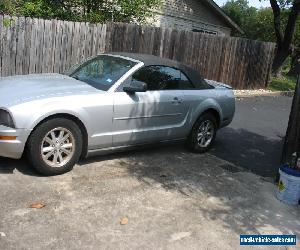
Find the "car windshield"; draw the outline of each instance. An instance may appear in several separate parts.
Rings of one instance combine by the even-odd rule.
[[[90,60],[80,66],[71,73],[70,76],[80,81],[86,82],[88,84],[98,89],[106,91],[112,86],[128,71],[138,63],[123,58],[106,55],[101,55]]]

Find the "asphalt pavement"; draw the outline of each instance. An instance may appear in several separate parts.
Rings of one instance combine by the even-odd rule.
[[[292,97],[277,96],[279,97],[261,97],[241,98],[237,99],[236,106],[236,113],[233,121],[229,127],[221,129],[218,133],[215,147],[211,151],[212,154],[231,163],[257,174],[266,177],[275,177],[278,171],[282,152],[282,148],[287,127],[292,101]]]
[[[300,207],[284,205],[275,198],[276,185],[270,180],[278,170],[282,141],[287,124],[289,110],[291,105],[291,98],[284,97],[268,98],[247,98],[237,101],[237,111],[234,121],[230,126],[219,131],[215,147],[211,152],[204,154],[194,154],[188,151],[181,145],[165,146],[96,157],[85,160],[76,165],[74,170],[64,175],[52,177],[40,177],[25,160],[16,161],[0,158],[0,249],[8,250],[13,249],[37,250],[44,249],[63,250],[102,249],[215,249],[239,249],[240,234],[295,234],[300,238]],[[285,247],[275,246],[271,249],[288,249]],[[265,249],[263,246],[254,249]]]

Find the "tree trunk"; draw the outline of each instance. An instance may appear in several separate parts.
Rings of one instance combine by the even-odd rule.
[[[282,26],[281,9],[278,0],[270,0],[270,4],[273,11],[274,17],[274,29],[276,37],[277,43],[277,50],[272,67],[273,74],[278,75],[282,66],[284,62],[291,53],[291,46],[293,38],[295,31],[296,23],[300,10],[300,0],[296,0],[292,1],[292,5],[289,12],[288,21],[283,32]]]
[[[293,76],[297,76],[297,68],[300,67],[300,48],[297,48],[295,52],[293,54],[291,60],[291,67],[288,73],[288,75]]]
[[[287,130],[285,139],[283,152],[282,157],[282,163],[286,163],[290,161],[293,153],[296,152],[300,153],[300,79],[299,70],[298,72],[298,79],[294,95],[293,103],[290,115],[289,122]]]
[[[282,69],[283,64],[287,58],[290,54],[290,52],[289,48],[278,48],[278,49],[275,55],[273,62],[272,69],[272,73],[276,76],[280,76],[281,72],[281,67]]]

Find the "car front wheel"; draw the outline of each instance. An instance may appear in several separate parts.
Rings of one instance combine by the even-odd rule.
[[[202,153],[206,152],[210,149],[214,142],[216,137],[217,129],[217,123],[216,119],[214,115],[210,113],[205,113],[198,119],[194,125],[190,135],[187,142],[189,148],[194,152],[198,153]]]
[[[78,161],[80,157],[82,149],[82,137],[80,129],[75,122],[64,118],[54,118],[41,124],[32,132],[27,145],[27,157],[35,169],[40,173],[47,176],[63,174],[71,170]]]

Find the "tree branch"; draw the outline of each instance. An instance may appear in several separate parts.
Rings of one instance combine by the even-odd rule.
[[[285,31],[284,38],[283,47],[288,48],[289,48],[292,41],[296,25],[297,18],[300,12],[300,0],[295,0],[291,9],[288,20],[287,25]]]
[[[273,10],[274,16],[274,23],[275,33],[277,41],[278,46],[281,46],[283,42],[284,38],[283,33],[281,29],[281,10],[279,5],[278,4],[277,0],[270,0],[270,3]]]

